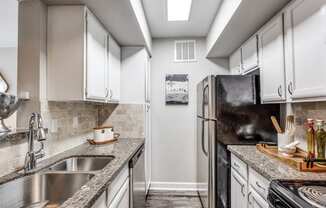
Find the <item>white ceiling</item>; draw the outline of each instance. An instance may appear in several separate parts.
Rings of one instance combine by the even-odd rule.
[[[199,37],[206,36],[209,30],[211,24],[215,17],[220,4],[221,0],[193,0],[190,15],[189,21],[183,22],[167,22],[167,0],[143,0],[143,4],[148,23],[151,31],[152,37],[156,38],[165,37]]]
[[[18,1],[12,0],[0,0],[0,47],[13,47],[17,46],[18,34]]]

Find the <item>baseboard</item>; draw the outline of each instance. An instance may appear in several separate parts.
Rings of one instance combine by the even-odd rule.
[[[152,181],[150,186],[150,190],[158,191],[162,190],[163,191],[197,191],[197,183],[189,183],[171,182],[154,182]]]

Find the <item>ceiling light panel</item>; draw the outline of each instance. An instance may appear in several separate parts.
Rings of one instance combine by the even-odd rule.
[[[188,21],[189,19],[192,2],[192,0],[167,0],[168,21]]]

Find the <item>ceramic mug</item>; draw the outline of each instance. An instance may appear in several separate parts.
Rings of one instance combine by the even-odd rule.
[[[119,138],[120,134],[116,133],[114,133],[114,129],[113,126],[103,126],[105,127],[100,127],[94,128],[94,141],[99,142],[107,141],[111,141]]]

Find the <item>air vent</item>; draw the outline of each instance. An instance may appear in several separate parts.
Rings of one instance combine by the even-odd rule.
[[[196,55],[195,51],[196,45],[196,41],[194,40],[177,40],[179,41],[175,41],[175,62],[192,62],[196,61]]]

